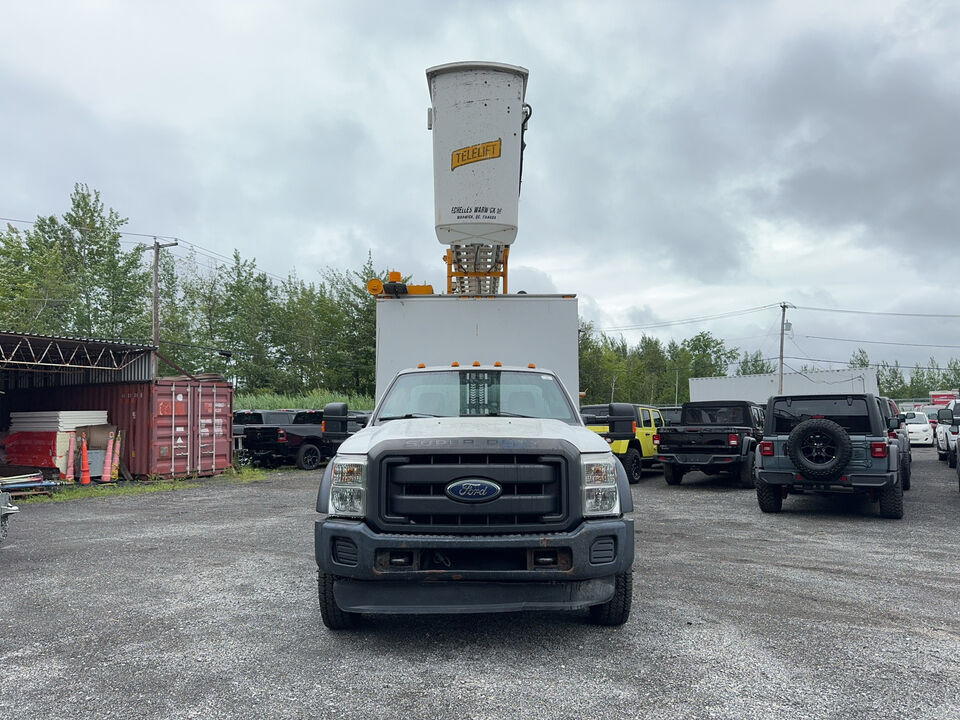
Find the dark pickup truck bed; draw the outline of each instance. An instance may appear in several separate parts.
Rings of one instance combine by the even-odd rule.
[[[661,428],[653,440],[658,447],[656,460],[662,463],[666,482],[671,485],[678,485],[687,471],[698,470],[708,474],[726,471],[738,478],[741,486],[754,487],[754,450],[762,437],[763,409],[757,404],[745,401],[702,401],[685,403],[682,407],[680,425]]]
[[[237,420],[252,419],[257,417],[240,418],[235,414],[235,437],[239,438],[238,460],[241,465],[254,463],[271,465],[295,463],[300,469],[309,470],[317,469],[325,459],[331,457],[344,440],[365,425],[369,417],[369,411],[349,411],[345,403],[330,403],[322,410],[272,411],[289,413],[289,417],[273,418],[285,420],[279,423],[241,424]],[[242,427],[242,434],[236,431]]]

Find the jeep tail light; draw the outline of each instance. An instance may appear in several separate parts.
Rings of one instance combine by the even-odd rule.
[[[320,424],[321,429],[321,433],[325,433],[326,432],[325,427],[325,420],[322,420]]]
[[[286,434],[285,430],[281,429],[278,429],[277,434],[277,441],[280,442],[286,442],[287,440]]]
[[[887,457],[887,442],[870,442],[871,456],[873,458],[883,458]]]
[[[771,441],[763,441],[759,443],[760,452],[761,456],[765,456],[770,457],[774,456],[774,443]]]
[[[654,434],[652,438],[652,441],[655,446],[659,446],[660,444],[661,439],[659,434]]]
[[[739,446],[739,435],[735,433],[729,433],[727,441],[729,446],[734,447]]]
[[[895,439],[897,438],[897,433],[894,431],[888,431],[888,437]]]

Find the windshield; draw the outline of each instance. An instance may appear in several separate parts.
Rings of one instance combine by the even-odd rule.
[[[698,406],[686,407],[682,409],[683,418],[681,424],[698,425],[746,425],[743,406],[718,406]]]
[[[388,389],[378,413],[376,422],[402,418],[431,417],[462,417],[495,416],[555,419],[572,424],[579,424],[579,416],[574,410],[556,377],[546,373],[502,370],[451,370],[412,373],[400,375]]]
[[[925,413],[921,412],[907,412],[906,415],[906,424],[928,424],[928,419]]]
[[[788,434],[800,423],[810,419],[825,418],[838,424],[849,433],[858,434],[868,434],[871,429],[867,404],[862,397],[842,398],[824,397],[820,398],[802,398],[777,400],[774,405],[774,433],[779,434]]]

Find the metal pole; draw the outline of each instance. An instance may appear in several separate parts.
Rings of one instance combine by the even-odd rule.
[[[784,356],[784,341],[785,315],[787,307],[787,303],[783,302],[781,304],[782,313],[780,331],[779,358],[778,389],[778,394],[782,394],[783,390],[783,378]]]
[[[154,253],[153,266],[153,285],[152,308],[152,343],[155,349],[159,347],[159,285],[158,281],[159,263],[159,252],[161,248],[176,246],[179,245],[177,241],[161,244],[158,239],[154,237],[153,249]],[[158,359],[155,353],[153,355],[153,375],[156,376],[158,368]]]

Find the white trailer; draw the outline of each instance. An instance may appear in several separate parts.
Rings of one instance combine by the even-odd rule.
[[[735,400],[747,400],[763,403],[772,395],[783,394],[830,394],[846,392],[879,394],[876,369],[868,368],[848,368],[839,370],[811,371],[800,373],[783,373],[783,393],[778,393],[778,373],[741,376],[689,378],[690,401]]]
[[[577,301],[575,295],[536,295],[519,294],[483,297],[447,295],[402,295],[398,297],[378,296],[376,310],[376,397],[378,401],[397,372],[422,363],[427,366],[446,365],[457,362],[463,367],[476,361],[485,365],[499,362],[506,366],[526,367],[529,363],[556,372],[575,401],[578,393],[578,318]]]

